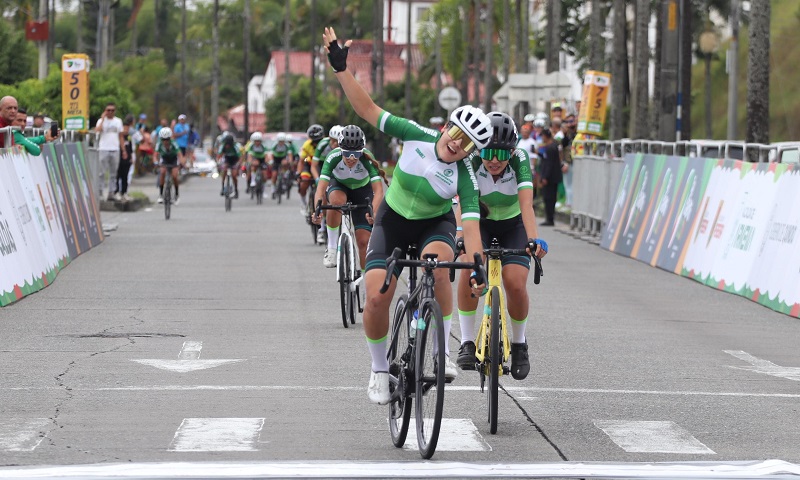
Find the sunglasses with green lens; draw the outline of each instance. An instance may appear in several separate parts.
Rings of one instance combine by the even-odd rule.
[[[511,155],[511,151],[504,149],[481,149],[480,156],[482,159],[490,161],[496,157],[498,161],[502,162],[510,159]]]

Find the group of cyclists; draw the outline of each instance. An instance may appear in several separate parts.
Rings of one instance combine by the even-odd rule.
[[[223,185],[228,174],[232,174],[236,198],[238,193],[239,164],[245,159],[248,189],[253,187],[257,171],[264,175],[264,183],[276,188],[279,173],[293,169],[297,179],[302,215],[308,215],[307,191],[312,182],[317,186],[313,203],[372,205],[372,215],[366,208],[354,214],[353,221],[365,291],[363,325],[372,362],[368,390],[369,401],[386,405],[390,400],[387,348],[390,308],[400,271],[394,270],[388,290],[380,292],[386,277],[387,260],[396,247],[405,252],[410,244],[416,244],[420,257],[432,253],[443,259],[452,258],[459,239],[463,239],[464,253],[470,259],[495,237],[505,248],[526,249],[530,255],[545,257],[549,245],[539,237],[533,206],[533,174],[527,149],[517,147],[519,138],[514,120],[504,112],[489,112],[467,105],[455,109],[441,131],[424,127],[411,120],[395,116],[378,106],[346,67],[349,42],[340,45],[332,28],[326,28],[322,37],[332,69],[356,115],[381,131],[404,142],[390,185],[373,154],[366,148],[364,131],[357,125],[333,126],[326,137],[323,126],[312,125],[300,150],[295,149],[285,134],[277,134],[275,145],[268,149],[260,132],[253,133],[243,148],[230,133],[224,133],[215,141]],[[511,374],[517,381],[527,377],[530,365],[525,329],[528,322],[529,302],[526,285],[531,262],[529,256],[504,257],[502,273],[511,325]],[[465,270],[459,280],[456,305],[462,336],[457,363],[463,370],[474,369],[476,348],[473,342],[478,300],[486,286]],[[311,221],[324,225],[328,240],[322,265],[335,268],[341,213],[329,209],[325,215],[314,213]],[[447,270],[436,270],[434,292],[443,314],[445,339],[449,337],[454,311],[453,293]],[[180,152],[174,145],[168,128],[160,131],[157,152],[163,163],[160,186],[167,170],[172,172],[178,201],[177,163],[182,162]],[[459,373],[446,346],[445,377],[452,381]]]

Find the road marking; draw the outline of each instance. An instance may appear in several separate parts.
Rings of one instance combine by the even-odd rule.
[[[4,420],[0,419],[0,451],[15,452],[34,451],[44,439],[42,431],[47,425],[51,424],[51,420],[47,418],[35,418],[31,419],[8,419]]]
[[[627,452],[634,453],[663,453],[686,454],[717,454],[692,436],[686,429],[670,421],[641,421],[595,420],[594,424],[608,435],[611,440]]]
[[[265,418],[186,418],[181,423],[168,450],[178,452],[218,452],[241,451],[257,451],[255,445],[258,440]]]
[[[492,451],[491,447],[484,439],[470,418],[443,418],[441,424],[439,438],[436,449],[437,452],[446,451]],[[411,418],[409,422],[409,434],[405,443],[403,449],[417,451],[418,447],[416,435],[415,419]]]
[[[185,341],[183,345],[177,360],[145,359],[137,359],[132,361],[160,369],[179,373],[183,373],[217,367],[222,365],[236,363],[244,361],[243,359],[230,359],[200,360],[200,355],[202,348],[202,341]]]
[[[152,385],[150,386],[129,386],[88,388],[74,387],[72,391],[226,391],[256,391],[289,390],[344,392],[363,392],[367,389],[363,387],[343,386],[308,386],[247,385]],[[543,393],[571,393],[615,395],[707,396],[714,397],[728,397],[791,398],[800,398],[800,394],[780,393],[722,392],[684,391],[637,390],[605,389],[523,387],[505,387],[505,390],[513,393],[520,392],[524,394],[536,392]],[[445,391],[462,392],[480,392],[480,388],[476,386],[465,386],[459,387],[447,386]],[[0,391],[5,390],[60,390],[56,387],[0,387]]]
[[[665,478],[698,479],[728,479],[735,478],[786,479],[793,475],[800,475],[800,465],[778,460],[733,462],[627,463],[573,462],[545,463],[479,463],[424,461],[392,462],[184,462],[73,465],[42,467],[0,467],[0,478],[41,478],[45,477],[72,478],[301,478],[497,478],[503,477],[532,478],[615,478],[640,479]]]
[[[755,372],[758,373],[796,381],[800,381],[800,368],[794,367],[785,367],[777,365],[769,361],[755,357],[743,351],[737,350],[724,350],[724,352],[752,365],[748,367],[740,366],[730,366],[730,368]]]

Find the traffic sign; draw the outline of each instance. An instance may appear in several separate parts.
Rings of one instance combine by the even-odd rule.
[[[438,99],[440,106],[449,112],[457,107],[461,104],[461,94],[459,90],[451,86],[449,86],[442,89],[438,95]]]

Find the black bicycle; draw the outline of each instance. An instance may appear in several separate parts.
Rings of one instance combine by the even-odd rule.
[[[307,192],[308,197],[306,219],[307,224],[311,226],[312,240],[316,246],[319,242],[317,241],[319,232],[321,227],[313,222],[312,218],[316,210],[316,206],[314,205],[314,201],[316,194],[316,189],[317,187],[316,182],[312,181],[309,187],[308,194]]]
[[[233,184],[233,179],[232,177],[235,173],[233,168],[229,168],[223,189],[224,189],[225,211],[231,211],[232,205],[232,201],[235,195],[235,190]]]
[[[439,262],[436,254],[426,254],[419,261],[415,244],[408,247],[408,259],[404,259],[402,251],[397,247],[387,261],[387,274],[381,293],[388,289],[395,267],[410,266],[408,292],[401,295],[396,303],[387,355],[390,366],[389,371],[390,406],[389,425],[393,444],[400,449],[404,445],[408,431],[413,396],[416,402],[415,419],[419,452],[424,459],[430,459],[434,454],[438,440],[443,410],[445,379],[445,344],[444,329],[441,309],[434,297],[434,280],[433,271],[437,268],[474,269],[478,283],[484,283],[485,274],[480,254],[475,254],[474,262]],[[422,268],[422,277],[418,281],[416,268]]]
[[[267,167],[265,163],[260,162],[256,168],[255,172],[251,173],[255,176],[255,185],[251,187],[251,199],[255,198],[258,205],[263,204],[264,184],[264,171]]]
[[[165,177],[162,192],[164,206],[165,218],[167,220],[169,220],[171,215],[172,193],[172,183],[171,168],[166,168]]]
[[[275,191],[273,191],[273,199],[276,199],[279,204],[282,202],[282,197],[285,193],[287,201],[290,196],[290,192],[291,188],[294,183],[294,174],[291,170],[286,170],[279,173],[276,186]]]
[[[337,280],[340,286],[340,295],[342,319],[344,327],[348,329],[348,319],[350,324],[355,324],[355,316],[356,306],[359,313],[364,312],[360,292],[360,285],[363,281],[355,238],[355,231],[352,219],[352,212],[359,209],[368,209],[370,218],[373,214],[371,204],[358,205],[348,202],[342,205],[322,205],[320,200],[317,205],[315,212],[319,216],[322,210],[339,210],[342,214],[342,219],[337,254]]]

